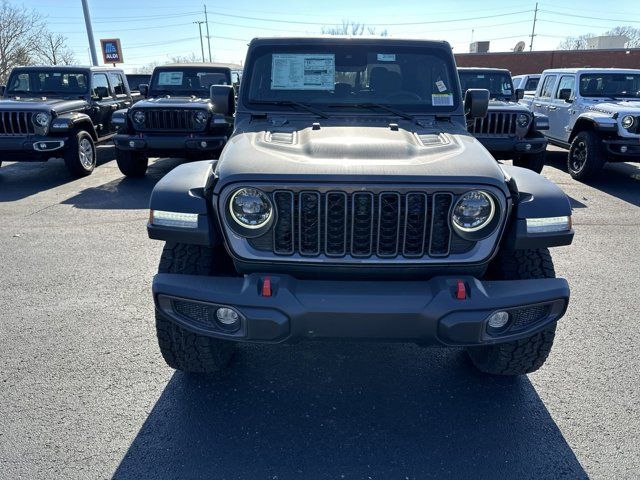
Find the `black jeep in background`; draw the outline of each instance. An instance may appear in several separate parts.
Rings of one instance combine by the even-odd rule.
[[[128,108],[134,102],[125,76],[121,69],[107,67],[44,66],[15,68],[9,77],[7,87],[0,86],[0,161],[45,161],[53,157],[63,157],[68,168],[76,176],[90,175],[96,164],[95,143],[111,138],[115,132],[111,122],[112,113],[117,109]]]
[[[530,169],[538,173],[543,170],[547,140],[540,131],[548,129],[548,119],[545,115],[533,114],[529,107],[517,102],[524,96],[524,89],[514,89],[509,70],[489,68],[457,68],[463,93],[469,89],[485,89],[490,91],[490,100],[487,117],[481,118],[467,118],[467,128],[490,152],[497,159],[512,159],[514,165]]]
[[[231,65],[197,63],[168,65],[154,68],[150,85],[140,84],[140,93],[148,98],[137,103],[134,108],[115,112],[113,122],[120,128],[114,139],[117,163],[122,173],[132,177],[143,176],[146,172],[149,156],[165,156],[198,159],[215,158],[223,148],[233,128],[233,111],[221,114],[217,106],[226,103],[230,97],[233,102],[235,95]]]

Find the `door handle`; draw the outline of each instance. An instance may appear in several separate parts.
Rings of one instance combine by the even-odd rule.
[[[535,107],[541,107],[542,105],[538,103],[534,104]]]
[[[555,110],[558,108],[555,106],[548,106],[548,109],[551,110]]]

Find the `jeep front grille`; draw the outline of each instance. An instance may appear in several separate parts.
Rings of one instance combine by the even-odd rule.
[[[136,125],[136,129],[142,131],[201,131],[205,129],[206,124],[198,124],[195,120],[195,113],[199,110],[187,109],[145,109],[145,122],[143,126]]]
[[[511,136],[516,134],[516,118],[519,113],[489,112],[485,118],[476,118],[473,122],[468,124],[468,131],[472,134],[478,136]]]
[[[21,136],[33,134],[35,133],[32,119],[33,113],[25,111],[0,111],[0,135],[7,136]]]
[[[306,190],[277,190],[272,193],[273,202],[277,212],[277,219],[272,231],[271,247],[274,253],[281,256],[299,255],[311,257],[323,254],[329,257],[380,258],[392,258],[400,256],[407,258],[442,257],[449,255],[452,248],[452,232],[449,221],[454,195],[448,192],[437,192],[430,194],[423,192],[381,192],[357,191],[350,193],[343,191],[332,191],[322,192]],[[470,249],[475,243],[457,239],[454,249]]]

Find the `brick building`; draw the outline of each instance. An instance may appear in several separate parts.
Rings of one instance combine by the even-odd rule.
[[[519,52],[473,53],[455,54],[457,65],[461,67],[484,67],[505,68],[511,71],[512,75],[539,73],[546,69],[555,68],[588,67],[611,68],[633,68],[640,69],[640,48],[632,49],[594,50],[580,50]]]

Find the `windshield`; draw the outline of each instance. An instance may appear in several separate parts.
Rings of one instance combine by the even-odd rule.
[[[526,83],[524,87],[525,92],[526,91],[536,91],[540,79],[538,78],[529,78]]]
[[[54,71],[50,70],[44,71],[30,70],[24,71],[14,72],[9,79],[7,91],[9,95],[14,94],[53,95],[75,96],[87,93],[87,89],[88,83],[87,76],[84,72],[66,71]]]
[[[584,97],[606,97],[610,98],[623,97],[640,98],[640,74],[625,74],[599,73],[597,74],[583,74],[580,78],[580,95]]]
[[[510,75],[505,72],[479,72],[459,70],[459,74],[462,91],[465,92],[469,89],[485,89],[489,90],[491,98],[498,99],[510,99],[514,91]]]
[[[247,73],[250,78],[243,78],[243,100],[253,108],[268,108],[263,105],[305,104],[326,111],[338,108],[381,113],[386,110],[374,107],[380,105],[395,106],[397,111],[416,113],[427,112],[453,111],[459,103],[459,92],[451,55],[445,50],[437,48],[406,46],[387,46],[382,42],[376,45],[343,44],[284,46],[266,46],[256,48],[251,66]]]
[[[210,69],[186,68],[184,69],[167,69],[157,70],[154,72],[150,87],[150,95],[165,95],[188,96],[194,95],[202,97],[209,97],[209,90],[211,85],[231,85],[231,78],[229,70],[219,69],[214,70]]]

